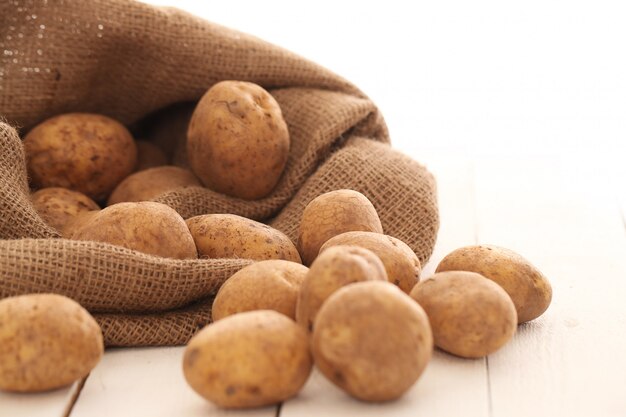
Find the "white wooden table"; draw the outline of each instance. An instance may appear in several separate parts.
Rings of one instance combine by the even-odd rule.
[[[527,257],[549,277],[554,289],[554,302],[543,317],[520,327],[512,342],[486,359],[465,360],[437,351],[419,382],[399,401],[378,405],[366,404],[352,399],[326,381],[315,371],[299,396],[281,406],[245,412],[225,412],[202,400],[184,382],[181,366],[183,348],[110,349],[83,384],[48,393],[32,395],[0,394],[0,417],[65,416],[208,416],[233,415],[282,417],[336,415],[527,417],[554,416],[626,416],[626,259],[625,198],[613,187],[615,178],[604,177],[611,169],[551,159],[489,158],[472,161],[461,158],[445,158],[441,155],[421,155],[438,179],[441,219],[441,230],[432,261],[425,267],[424,275],[430,274],[444,255],[459,246],[476,243],[494,243],[514,249]],[[612,186],[592,188],[600,180]],[[622,189],[626,190],[626,181],[621,180]]]

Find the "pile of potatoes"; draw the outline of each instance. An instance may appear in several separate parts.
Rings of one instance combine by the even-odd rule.
[[[258,261],[236,272],[222,285],[214,299],[211,324],[199,331],[188,343],[183,356],[183,373],[189,385],[201,396],[223,408],[250,408],[279,403],[295,396],[305,384],[314,366],[337,387],[361,401],[380,402],[398,399],[420,378],[435,347],[462,358],[476,358],[491,354],[512,339],[518,324],[537,318],[550,306],[552,291],[548,280],[523,257],[507,249],[486,245],[463,247],[447,255],[439,264],[435,274],[420,281],[421,262],[407,243],[386,234],[375,208],[365,195],[353,190],[337,190],[316,197],[303,210],[297,243],[263,223],[231,214],[209,213],[185,219],[169,206],[150,201],[161,194],[184,187],[204,187],[241,199],[259,199],[271,192],[281,177],[289,152],[289,134],[278,104],[267,91],[251,83],[227,81],[214,85],[199,102],[187,129],[187,148],[190,169],[167,165],[166,155],[149,142],[135,141],[123,125],[101,115],[67,114],[51,118],[30,131],[24,140],[31,182],[38,190],[32,194],[33,205],[45,221],[67,238],[105,242],[157,256],[180,259],[211,258],[246,258]],[[101,331],[92,316],[73,301],[55,294],[10,297],[0,301],[0,389],[24,392],[56,388],[86,376],[103,354]]]

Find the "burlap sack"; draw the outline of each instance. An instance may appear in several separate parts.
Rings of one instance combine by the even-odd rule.
[[[373,103],[354,86],[329,71],[291,53],[253,37],[205,21],[175,9],[155,7],[125,0],[10,0],[0,4],[0,114],[7,122],[0,125],[0,297],[33,292],[57,292],[76,299],[93,313],[103,328],[107,345],[160,345],[185,343],[197,329],[209,322],[211,298],[224,280],[251,261],[222,259],[187,261],[164,259],[101,243],[68,241],[43,223],[30,203],[23,147],[14,126],[22,133],[49,116],[72,111],[104,113],[132,127],[137,134],[146,135],[175,155],[191,107],[214,82],[226,79],[248,80],[268,88],[281,105],[291,136],[292,146],[286,170],[273,194],[259,201],[244,201],[228,197],[197,187],[173,191],[156,199],[173,207],[185,217],[206,213],[234,213],[268,222],[295,240],[301,213],[308,202],[321,193],[347,187],[364,193],[378,210],[385,232],[409,243],[423,263],[430,257],[438,228],[435,181],[423,166],[390,148],[386,125]]]

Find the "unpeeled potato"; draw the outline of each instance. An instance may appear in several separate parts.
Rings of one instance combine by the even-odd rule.
[[[66,225],[82,213],[94,210],[99,210],[100,207],[91,199],[82,193],[58,187],[51,187],[38,190],[31,195],[31,200],[35,209],[46,223],[61,233],[65,229]]]

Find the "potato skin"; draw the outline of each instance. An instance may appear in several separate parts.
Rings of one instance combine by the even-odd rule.
[[[431,357],[433,348],[433,338],[427,317],[423,309],[408,296],[391,283],[374,281],[353,284],[340,289],[330,296],[319,312],[312,340],[312,350],[315,362],[321,372],[335,384],[356,398],[366,401],[386,401],[398,398],[412,386],[422,373]]]
[[[137,149],[137,162],[135,168],[135,172],[159,166],[163,166],[168,164],[168,159],[163,150],[153,143],[145,140],[137,140],[135,142]]]
[[[186,169],[174,166],[160,166],[142,170],[127,177],[117,186],[111,194],[108,200],[108,205],[116,204],[122,202],[129,202],[148,201],[153,199],[164,193],[180,188],[195,186],[201,186],[199,181],[192,172]]]
[[[443,350],[458,356],[468,358],[479,358],[493,353],[510,340],[516,331],[517,317],[514,305],[510,298],[500,286],[477,273],[462,271],[450,271],[437,273],[416,285],[409,295],[423,307],[428,316],[434,337],[435,345]]]
[[[322,245],[331,238],[340,234],[351,231],[367,231],[383,234],[383,228],[377,213],[371,202],[362,194],[353,190],[337,190],[320,195],[312,200],[306,207],[302,215],[297,246],[305,265],[310,265],[318,254]]]
[[[119,182],[134,170],[137,158],[137,151],[135,143],[131,135],[123,125],[112,119],[102,115],[83,113],[69,113],[50,118],[33,128],[25,137],[24,142],[29,176],[35,188],[60,187],[78,191],[97,201],[106,198]]]
[[[551,303],[552,295],[552,287],[548,280],[541,272],[522,256],[509,249],[491,245],[480,245],[460,248],[447,255],[438,265],[436,272],[459,270],[476,272],[497,283],[507,292],[512,299],[517,311],[518,323],[523,323],[539,317],[545,312]]]
[[[342,287],[357,282],[371,280],[383,280],[387,282],[388,278],[383,263],[375,254],[367,249],[355,246],[334,246],[325,250],[312,264],[301,286],[296,307],[296,321],[309,331],[313,330],[315,321],[319,310],[330,295]]]
[[[36,392],[58,388],[69,384],[86,376],[96,365],[102,356],[104,347],[102,333],[94,318],[76,302],[64,296],[53,294],[32,294],[0,299],[0,389],[15,392]]]
[[[31,195],[31,200],[35,209],[46,223],[58,231],[62,232],[68,223],[77,217],[79,214],[93,210],[99,210],[100,208],[94,201],[82,193],[58,187],[51,187],[38,190]]]
[[[295,396],[309,377],[312,366],[312,361],[307,334],[303,329],[287,317],[277,312],[268,310],[261,310],[241,313],[227,317],[207,326],[193,337],[185,350],[183,362],[183,372],[188,383],[198,394],[219,406],[225,408],[249,408],[275,404]]]
[[[273,310],[283,314],[294,320],[298,293],[308,271],[308,268],[298,263],[282,260],[267,260],[254,263],[245,267],[234,274],[221,286],[214,300],[212,308],[212,320],[216,321],[228,316],[246,311],[261,310]]]
[[[231,214],[208,214],[192,217],[186,221],[196,244],[200,257],[215,258],[239,258],[260,260],[281,259],[301,263],[301,259],[295,246],[285,234],[262,223],[243,217]]]
[[[421,269],[421,265],[419,260],[416,255],[410,247],[400,240],[391,236],[383,235],[379,233],[355,231],[340,234],[328,240],[320,249],[320,253],[330,247],[338,245],[347,245],[358,246],[369,250],[379,257],[385,267],[389,281],[393,283],[408,294],[419,280]]]
[[[75,227],[69,238],[79,240],[89,240],[109,243],[149,254],[168,258],[183,259],[197,259],[197,251],[193,239],[185,222],[177,212],[168,206],[160,203],[152,202],[132,202],[115,204],[95,213]]]
[[[206,187],[221,193],[248,200],[259,199],[268,195],[276,185],[286,165],[290,146],[289,132],[280,108],[275,99],[261,87],[250,82],[234,81],[223,81],[212,86],[200,100],[192,116],[188,129],[187,150],[189,162],[194,172]]]

